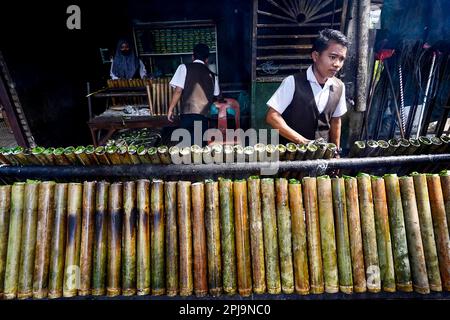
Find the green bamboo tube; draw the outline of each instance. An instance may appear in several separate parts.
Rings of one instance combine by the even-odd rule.
[[[121,164],[121,158],[118,153],[118,147],[114,146],[115,145],[111,145],[106,147],[106,154],[110,163],[113,165],[116,165]]]
[[[413,176],[415,191],[417,202],[421,233],[429,283],[431,291],[442,291],[442,286],[439,268],[439,265],[435,240],[431,210],[429,195],[427,185],[427,179],[425,174],[414,173]]]
[[[96,165],[100,164],[100,163],[97,158],[95,154],[95,148],[93,145],[89,145],[85,147],[85,153],[91,164],[92,165]]]
[[[408,251],[404,217],[401,200],[398,178],[396,174],[384,175],[384,177],[388,202],[390,230],[393,236],[393,247],[394,265],[396,277],[396,281],[397,289],[401,291],[410,292],[414,289],[412,287],[410,265],[408,255]]]
[[[5,160],[6,164],[15,165],[13,166],[19,165],[19,163],[17,159],[13,156],[13,149],[11,148],[4,148],[1,153],[4,162]]]
[[[179,275],[178,262],[179,257],[178,252],[177,208],[177,182],[166,182],[164,185],[164,194],[165,198],[164,202],[165,206],[166,222],[165,238],[166,260],[166,294],[169,296],[175,296],[178,292]],[[150,270],[148,267],[148,276],[150,276]]]
[[[307,149],[307,145],[303,144],[298,144],[297,147],[296,157],[295,160],[300,161],[305,159]]]
[[[205,208],[204,197],[204,184],[201,182],[191,184],[192,213],[193,239],[193,264],[194,286],[194,292],[196,296],[204,296],[208,293],[207,276],[207,256],[204,212]]]
[[[122,231],[122,249],[121,258],[122,276],[122,295],[127,296],[136,294],[136,213],[136,183],[133,181],[128,181],[123,183],[123,208]]]
[[[125,145],[121,145],[123,146],[119,146],[117,150],[117,155],[118,155],[120,160],[120,164],[130,165],[133,164],[132,158],[128,152],[128,147]]]
[[[395,292],[396,288],[395,281],[395,277],[394,262],[392,252],[392,244],[389,224],[387,200],[386,195],[384,178],[372,176],[371,181],[373,194],[374,210],[375,223],[377,238],[377,245],[380,269],[380,275],[383,291],[390,292]]]
[[[21,241],[18,287],[18,293],[17,295],[19,299],[24,299],[32,297],[33,293],[33,272],[35,255],[36,243],[37,221],[39,190],[39,182],[35,181],[28,181],[25,186],[23,219]]]
[[[193,145],[192,147],[191,145],[191,149],[192,163],[195,164],[202,164],[202,149],[201,147],[197,145]]]
[[[32,165],[30,157],[25,154],[25,148],[24,148],[20,146],[16,146],[18,147],[14,147],[11,149],[12,153],[11,154],[17,164],[22,165]]]
[[[136,267],[136,287],[138,295],[146,295],[150,294],[150,286],[151,282],[150,273],[150,217],[150,181],[145,179],[137,180],[137,190],[136,195],[137,205],[137,224]]]
[[[439,174],[427,175],[427,182],[429,194],[432,217],[437,250],[443,289],[450,292],[450,243],[448,230],[441,184]]]
[[[280,261],[281,279],[282,291],[287,294],[294,292],[294,278],[292,254],[292,243],[291,220],[291,213],[289,208],[288,189],[288,181],[284,178],[279,178],[275,180],[276,200],[277,223],[278,231],[279,251]]]
[[[147,153],[149,160],[151,164],[160,164],[162,163],[167,164],[161,161],[161,159],[164,159],[165,162],[168,159],[164,158],[166,155],[164,152],[165,149],[163,148],[161,149],[162,151],[160,155],[159,151],[160,149],[155,147],[151,147],[147,149]],[[168,160],[170,161],[170,157]]]
[[[321,243],[323,268],[325,288],[325,292],[330,293],[337,293],[339,290],[339,284],[337,260],[336,247],[336,241],[334,224],[333,209],[332,188],[331,179],[327,176],[317,177],[317,193],[321,196],[318,197],[319,219]]]
[[[106,152],[106,148],[104,146],[100,146],[95,149],[95,155],[100,165],[109,165],[113,163],[110,161],[108,156]]]
[[[80,239],[81,235],[82,205],[82,184],[78,183],[69,183],[68,188],[68,198],[67,221],[67,233],[65,259],[64,272],[63,295],[65,297],[72,297],[77,295],[80,282]]]
[[[223,146],[219,144],[213,144],[211,148],[211,153],[214,160],[214,163],[219,164],[223,163],[224,159],[224,157]]]
[[[80,162],[75,154],[75,147],[71,146],[64,148],[64,156],[67,158],[71,165],[82,165],[81,160]]]
[[[238,291],[241,296],[249,296],[252,292],[251,254],[250,253],[250,235],[248,211],[247,192],[247,185],[246,180],[237,180],[233,183],[234,199],[235,227],[236,237],[236,256],[238,280]]]
[[[310,144],[306,146],[306,151],[305,155],[303,159],[306,160],[310,160],[314,159],[316,151],[318,150],[318,148],[317,146],[313,144]]]
[[[260,180],[258,176],[252,176],[247,180],[248,190],[248,205],[250,224],[250,233],[252,264],[253,290],[255,294],[263,294],[266,290],[265,272],[264,253],[263,225],[261,207],[260,184]]]
[[[227,163],[233,163],[235,159],[234,152],[234,147],[231,145],[224,145],[223,150],[224,158],[224,162]]]
[[[49,147],[44,150],[43,155],[47,158],[47,162],[51,165],[55,165],[56,164],[55,157],[53,153],[55,150],[55,148],[53,147]]]
[[[177,184],[177,201],[178,215],[177,219],[179,239],[179,256],[180,260],[179,265],[179,288],[181,296],[188,296],[192,294],[193,290],[192,258],[192,239],[191,216],[191,183],[187,181],[179,181]]]
[[[107,255],[107,230],[108,226],[107,219],[108,198],[110,183],[102,181],[97,184],[96,191],[95,218],[93,253],[92,271],[92,295],[96,296],[105,295],[106,291],[105,283],[106,277]]]
[[[83,146],[78,146],[74,151],[75,156],[79,159],[78,160],[82,165],[87,166],[92,165],[92,164],[89,158],[85,152],[86,148]]]
[[[206,227],[208,267],[208,283],[209,291],[212,296],[219,296],[222,292],[222,277],[220,231],[220,221],[219,198],[219,193],[218,182],[210,180],[205,180],[205,227]]]
[[[322,254],[320,234],[319,217],[317,198],[317,185],[316,178],[304,177],[303,182],[304,192],[303,196],[304,198],[305,216],[308,244],[308,257],[310,273],[310,292],[313,294],[320,294],[324,292],[324,284],[323,271]]]
[[[404,213],[404,214],[409,256],[410,256],[411,268],[414,290],[419,293],[426,294],[430,292],[425,260],[425,258],[420,230],[418,212],[413,179],[412,177],[400,177],[399,182]]]
[[[338,265],[339,277],[339,285],[340,291],[348,294],[353,292],[352,262],[351,261],[350,244],[346,203],[345,184],[343,178],[332,178],[332,183],[333,203],[335,222],[335,224]]]
[[[286,146],[282,144],[278,144],[276,147],[277,149],[278,159],[274,160],[277,161],[286,161],[287,151],[287,150]]]
[[[327,152],[327,147],[328,147],[327,143],[321,142],[316,144],[317,148],[317,149],[314,155],[314,159],[323,159],[325,155],[326,150]]]
[[[108,217],[107,222],[108,226],[107,235],[107,281],[106,288],[107,296],[118,296],[121,292],[121,283],[120,279],[121,273],[121,253],[122,225],[121,221],[123,213],[122,209],[123,199],[123,187],[122,183],[112,183],[109,189],[108,212]]]
[[[221,243],[222,253],[223,289],[226,294],[235,294],[237,289],[236,259],[235,246],[235,229],[233,201],[233,185],[231,180],[227,179],[220,179],[219,182],[220,217],[221,221]]]
[[[257,158],[257,154],[256,154],[254,149],[252,146],[248,146],[244,148],[244,152],[245,162],[249,162],[248,163],[252,162],[256,162]]]
[[[52,236],[50,250],[49,278],[48,289],[48,298],[52,299],[62,297],[63,293],[64,262],[65,256],[65,245],[67,221],[67,197],[68,187],[67,183],[59,183],[55,185],[55,194],[54,199],[55,205],[54,222],[52,228]]]
[[[64,154],[64,148],[60,147],[61,148],[56,148],[53,152],[54,159],[56,164],[59,165],[71,165],[71,163],[66,157]]]
[[[294,161],[296,156],[297,148],[296,144],[290,142],[286,144],[286,160],[290,161]]]
[[[164,260],[165,260],[164,249],[164,234],[165,226],[164,203],[164,183],[160,180],[153,180],[151,188],[151,238],[150,242],[151,254],[151,286],[153,295],[161,295],[165,293]]]
[[[44,154],[45,148],[43,147],[35,147],[31,149],[32,156],[33,156],[38,160],[41,165],[51,165],[47,158]]]
[[[292,235],[294,272],[295,288],[296,293],[304,295],[308,294],[310,289],[309,282],[307,247],[306,231],[305,218],[303,206],[302,188],[300,182],[294,178],[289,181],[289,203],[292,219]]]
[[[182,159],[180,153],[180,148],[176,146],[171,146],[173,147],[170,147],[168,152],[169,152],[171,164],[180,164],[182,163]]]
[[[39,200],[38,213],[37,236],[35,259],[33,279],[33,297],[37,299],[46,298],[48,294],[48,281],[49,275],[50,253],[52,237],[52,231],[54,220],[55,208],[54,193],[56,184],[52,181],[40,183],[39,190]]]
[[[128,155],[131,160],[132,164],[139,164],[141,163],[139,155],[137,153],[137,147],[133,145],[129,145],[131,146],[128,146],[127,151]]]
[[[446,213],[447,221],[448,232],[450,233],[450,171],[442,171],[440,174],[443,196],[445,205],[445,209]]]
[[[267,293],[274,294],[280,294],[282,289],[281,285],[279,259],[276,212],[275,195],[274,180],[270,178],[265,178],[261,180],[262,209],[263,225],[266,272]]]
[[[0,186],[0,301],[3,297],[4,283],[6,257],[8,244],[9,219],[10,215],[11,201],[11,185]]]
[[[349,232],[351,256],[352,261],[353,281],[354,291],[357,293],[361,293],[366,292],[367,288],[365,274],[364,264],[363,245],[361,227],[359,203],[357,178],[345,176],[346,202],[348,218]]]
[[[151,164],[151,160],[149,155],[148,152],[149,151],[145,146],[141,146],[137,148],[137,156],[138,156],[141,163],[146,164]],[[157,155],[157,149],[156,147],[152,147],[154,156],[158,159],[158,162],[160,162],[159,158]]]
[[[262,162],[266,161],[266,145],[262,143],[257,143],[254,147],[254,151],[256,155],[256,159],[258,162]]]
[[[211,153],[211,148],[209,146],[205,146],[202,150],[202,154],[203,162],[206,164],[210,164],[214,162],[214,160]]]
[[[169,149],[168,147],[163,145],[158,147],[157,150],[158,155],[162,164],[171,164],[171,159],[169,153]]]
[[[357,178],[358,184],[361,225],[363,244],[365,266],[366,280],[367,288],[369,292],[379,292],[381,289],[381,284],[379,262],[378,258],[375,221],[373,200],[371,183],[371,179],[368,174],[360,173]]]

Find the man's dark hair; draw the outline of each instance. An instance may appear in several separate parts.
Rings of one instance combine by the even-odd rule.
[[[199,43],[194,47],[193,52],[194,59],[199,60],[205,61],[209,56],[209,48],[206,44],[200,43]]]
[[[313,46],[312,51],[316,51],[320,53],[327,49],[330,41],[333,41],[345,47],[349,47],[349,42],[346,36],[339,31],[338,30],[330,29],[326,28],[328,29],[324,29],[319,32],[319,36],[314,42]]]

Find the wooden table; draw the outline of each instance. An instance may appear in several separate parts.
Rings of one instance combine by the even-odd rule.
[[[178,126],[179,122],[179,117],[175,116],[174,122],[169,122],[166,115],[154,116],[104,116],[100,115],[87,122],[92,136],[94,146],[104,145],[109,138],[117,131],[122,129],[145,128],[160,128],[174,126]]]

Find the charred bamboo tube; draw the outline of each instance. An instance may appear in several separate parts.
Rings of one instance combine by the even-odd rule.
[[[278,243],[276,215],[275,192],[274,183],[273,179],[267,178],[261,180],[262,210],[263,224],[265,257],[266,267],[266,280],[268,293],[273,294],[277,294],[281,293],[281,286],[280,271],[278,253]]]
[[[151,162],[148,152],[148,150],[145,146],[141,146],[137,148],[137,156],[139,157],[139,161],[144,164],[150,164]],[[154,153],[158,159],[159,162],[159,157],[157,157],[157,151],[156,147],[152,147],[154,148]]]
[[[296,156],[297,148],[296,144],[290,142],[286,144],[286,160],[290,161],[294,161]]]
[[[121,158],[118,153],[118,147],[114,145],[111,145],[106,147],[106,153],[110,163],[114,165],[117,165],[122,163],[121,160]]]
[[[307,145],[303,144],[299,144],[298,146],[297,144],[297,149],[296,156],[295,160],[304,160],[306,155],[307,149]]]
[[[96,165],[100,164],[95,154],[95,147],[92,145],[87,145],[85,149],[85,153],[89,160],[91,164]]]
[[[23,220],[21,241],[20,258],[18,285],[18,299],[24,299],[32,297],[33,293],[33,274],[35,254],[36,244],[37,220],[38,210],[39,186],[39,182],[35,181],[28,181],[25,186]]]
[[[399,180],[402,202],[403,206],[408,247],[410,257],[413,285],[415,291],[422,294],[428,294],[430,291],[425,261],[425,258],[419,224],[419,219],[413,179],[412,177],[401,177]]]
[[[33,281],[33,297],[38,299],[47,297],[48,293],[48,281],[50,257],[50,252],[52,237],[51,233],[54,221],[55,204],[54,199],[55,182],[50,181],[41,183],[39,187],[39,198],[38,215],[37,234],[36,236],[39,241],[36,242],[36,248]]]
[[[357,178],[345,176],[346,201],[348,218],[349,230],[350,246],[352,263],[354,292],[362,293],[367,291],[364,267],[363,244],[362,239],[360,215]]]
[[[252,263],[253,289],[254,293],[261,294],[266,291],[265,271],[264,254],[263,222],[262,218],[260,188],[260,180],[258,176],[253,176],[248,179],[248,204],[250,224],[250,234]]]
[[[63,295],[65,297],[72,297],[77,295],[80,282],[80,238],[81,234],[82,204],[82,185],[79,183],[70,183],[68,186],[68,198],[67,221],[67,232],[64,272]]]
[[[205,146],[202,150],[202,154],[203,162],[206,164],[210,164],[214,162],[214,159],[212,158],[211,149],[209,146]]]
[[[67,199],[68,187],[67,183],[58,183],[55,187],[55,205],[54,222],[52,228],[52,237],[50,249],[49,281],[48,286],[48,296],[50,299],[62,297],[63,293],[64,263],[65,253],[65,242],[67,222]]]
[[[108,223],[107,219],[108,202],[108,198],[110,183],[102,181],[97,184],[96,193],[95,216],[94,241],[93,252],[92,295],[96,296],[101,295],[105,295],[106,291],[105,281],[106,279],[107,255],[107,237]]]
[[[313,144],[310,144],[306,146],[306,152],[304,158],[304,160],[310,160],[314,159],[316,151],[318,150],[318,148],[317,146]]]
[[[129,145],[127,149],[128,155],[131,160],[132,164],[139,164],[141,163],[139,155],[137,153],[137,147],[133,145]]]
[[[82,165],[81,160],[80,162],[75,154],[75,147],[71,146],[64,148],[64,156],[69,160],[70,164],[75,165]]]
[[[163,163],[161,159],[160,158],[159,151],[158,151],[159,149],[155,147],[150,147],[149,149],[148,147],[147,153],[150,163],[155,164],[159,164]],[[164,155],[163,156],[164,158]],[[142,162],[142,159],[141,160]]]
[[[120,164],[124,164],[129,165],[133,164],[130,154],[128,152],[128,147],[125,145],[121,145],[123,146],[119,146],[117,150],[117,154],[119,158],[120,162]]]
[[[305,177],[303,180],[304,191],[303,198],[304,196],[305,218],[307,230],[308,248],[308,257],[310,273],[310,281],[311,293],[316,294],[320,294],[324,292],[323,264],[322,263],[322,253],[320,235],[319,216],[317,200],[317,185],[316,178]]]
[[[449,233],[450,235],[450,171],[442,171],[440,174],[443,195],[445,206],[445,208],[447,220],[447,225]]]
[[[237,289],[236,261],[235,246],[235,229],[233,201],[233,185],[231,180],[227,179],[219,179],[219,186],[220,211],[221,225],[221,235],[223,282],[223,289],[226,294],[235,294]]]
[[[235,158],[234,155],[234,149],[232,145],[226,145],[223,147],[224,161],[226,163],[233,163]]]
[[[205,227],[206,227],[208,267],[208,283],[209,291],[212,296],[219,296],[222,292],[222,275],[221,256],[220,233],[220,221],[219,198],[219,193],[218,182],[210,180],[205,180]]]
[[[6,257],[8,244],[9,223],[11,203],[11,186],[5,185],[0,187],[0,299],[3,299],[4,282]]]
[[[339,283],[340,291],[348,294],[353,292],[352,264],[351,261],[350,244],[346,203],[344,178],[333,178],[332,182],[333,204],[335,220],[335,225],[337,248],[338,267],[339,275]]]
[[[393,235],[393,247],[394,265],[396,277],[396,281],[397,289],[401,291],[410,292],[414,289],[412,287],[410,265],[408,255],[408,251],[404,217],[401,200],[398,177],[394,174],[390,175],[385,175],[384,177],[388,202],[389,214],[389,219],[390,229]]]
[[[372,157],[377,155],[379,150],[378,142],[375,140],[368,140],[366,143],[366,150],[365,157]]]
[[[108,242],[107,259],[107,296],[118,296],[121,292],[121,283],[120,278],[121,272],[121,251],[122,225],[121,218],[122,220],[123,187],[122,183],[114,183],[110,185],[108,205],[108,230],[107,232],[108,236],[107,244]]]
[[[432,291],[442,291],[442,286],[439,268],[439,265],[435,240],[429,195],[427,185],[427,179],[425,174],[419,174],[415,173],[413,176],[415,191],[417,202],[420,226],[424,252],[429,284]]]
[[[86,148],[83,146],[79,146],[75,148],[74,153],[80,163],[85,166],[92,165],[91,161],[90,160],[86,154],[85,151]]]
[[[164,183],[160,180],[153,180],[151,188],[151,239],[150,243],[151,253],[151,286],[153,295],[161,295],[165,293],[164,260],[165,260],[164,249],[164,234],[165,226],[164,203]]]
[[[400,140],[396,138],[391,138],[393,139],[388,140],[389,147],[387,148],[385,156],[390,156],[394,155],[397,149],[400,145]]]
[[[365,267],[367,288],[369,292],[379,292],[381,289],[381,285],[380,272],[376,239],[376,232],[373,200],[370,176],[361,172],[357,178],[358,183],[359,199],[363,244]]]
[[[241,296],[249,296],[252,292],[251,254],[250,253],[250,233],[248,217],[247,186],[246,180],[238,180],[233,183],[234,197],[235,229],[236,231],[236,249],[238,281],[238,291]]]
[[[303,202],[301,185],[299,181],[292,178],[289,182],[289,202],[292,219],[292,241],[293,247],[295,290],[298,293],[304,295],[309,293],[309,275],[308,268],[307,245],[306,232],[305,217],[303,209]]]
[[[399,146],[395,152],[395,155],[403,155],[407,154],[408,150],[410,147],[410,143],[408,139],[402,138],[398,140],[400,144]]]
[[[162,164],[171,164],[171,158],[169,152],[169,148],[166,146],[159,146],[157,149],[158,155]]]
[[[136,258],[136,287],[138,295],[146,295],[150,294],[150,286],[151,282],[150,273],[150,221],[149,217],[150,213],[150,181],[143,179],[137,181],[137,190],[136,195],[137,205],[137,242],[136,251],[137,249]],[[168,197],[166,201],[170,201]]]
[[[387,150],[389,147],[389,143],[387,141],[383,140],[378,140],[378,148],[379,146],[378,154],[379,156],[383,156],[385,155]]]
[[[349,154],[349,158],[354,158],[363,157],[365,153],[366,149],[366,143],[363,141],[355,141],[350,150]]]
[[[392,246],[391,235],[389,226],[388,209],[385,188],[385,184],[383,178],[374,176],[371,179],[373,195],[375,224],[377,239],[377,245],[380,269],[380,276],[383,290],[387,292],[395,292],[396,288],[395,281],[395,277],[394,262],[392,252]]]
[[[13,149],[11,148],[4,148],[1,154],[3,158],[3,161],[7,162],[5,163],[7,164],[14,165],[18,165],[20,164],[18,160],[13,156]]]
[[[54,159],[56,164],[59,165],[70,165],[71,163],[66,157],[64,154],[64,148],[56,148],[53,152]]]
[[[427,175],[427,182],[429,194],[432,217],[439,263],[443,290],[450,291],[450,243],[447,222],[445,214],[445,208],[440,180],[437,174]]]
[[[412,155],[417,153],[418,149],[419,147],[420,149],[420,143],[418,139],[414,138],[410,138],[409,140],[410,146],[407,152],[408,155]]]
[[[178,252],[177,207],[177,182],[166,182],[164,185],[166,224],[165,236],[166,262],[166,294],[169,296],[173,296],[177,295],[179,278],[178,262],[179,257]],[[150,276],[150,259],[148,262],[148,276]],[[147,232],[147,237],[150,235]],[[147,246],[147,251],[150,251]]]
[[[425,136],[420,136],[418,139],[421,146],[419,147],[417,152],[420,154],[428,154],[432,145],[432,143],[431,139]]]
[[[317,177],[317,193],[321,195],[318,199],[320,232],[322,253],[323,268],[325,287],[325,292],[330,293],[335,293],[339,291],[339,285],[337,261],[335,234],[333,211],[332,189],[331,180],[328,176]]]
[[[195,164],[202,164],[202,149],[201,147],[197,145],[193,145],[192,147],[191,145],[191,149],[192,163]]]
[[[12,299],[16,298],[18,285],[21,241],[22,228],[24,204],[24,199],[25,183],[19,182],[13,184],[11,191],[11,204],[10,202],[11,209],[10,213],[8,239],[4,281],[4,299]]]
[[[3,154],[10,150],[9,149],[9,148],[4,147],[0,147],[0,163],[3,164],[11,165],[12,163],[8,158],[8,157]],[[1,290],[3,290],[2,288]]]
[[[327,143],[321,142],[316,144],[317,148],[316,152],[315,152],[313,160],[314,159],[323,159],[326,151],[327,151]]]
[[[289,208],[288,189],[288,181],[284,178],[280,178],[275,181],[276,195],[277,224],[278,228],[279,253],[280,257],[281,280],[282,290],[286,294],[294,292],[294,278],[292,254],[291,212]]]
[[[325,159],[330,159],[335,157],[337,149],[337,146],[333,143],[328,143],[326,149],[326,150],[323,157]]]
[[[105,147],[104,146],[100,146],[95,149],[95,155],[100,165],[109,165],[113,163],[109,160],[109,159],[106,153]]]
[[[181,296],[188,296],[192,294],[193,290],[192,258],[192,239],[191,216],[191,183],[187,181],[179,181],[177,184],[177,201],[178,215],[177,219],[178,223],[179,243],[179,255],[180,259],[179,266],[179,288]]]
[[[136,183],[133,181],[128,181],[123,183],[123,209],[122,232],[122,293],[124,296],[128,296],[136,294],[136,214]]]
[[[41,147],[35,147],[31,149],[32,156],[33,156],[38,160],[41,165],[49,165],[51,164],[48,160],[46,156],[44,154],[45,148]]]
[[[193,236],[193,256],[194,290],[195,296],[204,296],[208,293],[207,276],[207,260],[206,237],[204,213],[205,208],[204,197],[204,184],[201,182],[191,184],[192,214]]]

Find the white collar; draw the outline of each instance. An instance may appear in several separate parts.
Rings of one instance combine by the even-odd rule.
[[[307,80],[313,83],[317,83],[319,85],[321,84],[318,82],[316,77],[312,69],[312,65],[310,66],[309,66],[306,72],[307,78]],[[323,87],[323,88],[331,86],[333,83],[333,82],[332,78],[328,78]]]
[[[192,62],[194,63],[200,63],[205,64],[205,62],[201,60],[197,59]]]

